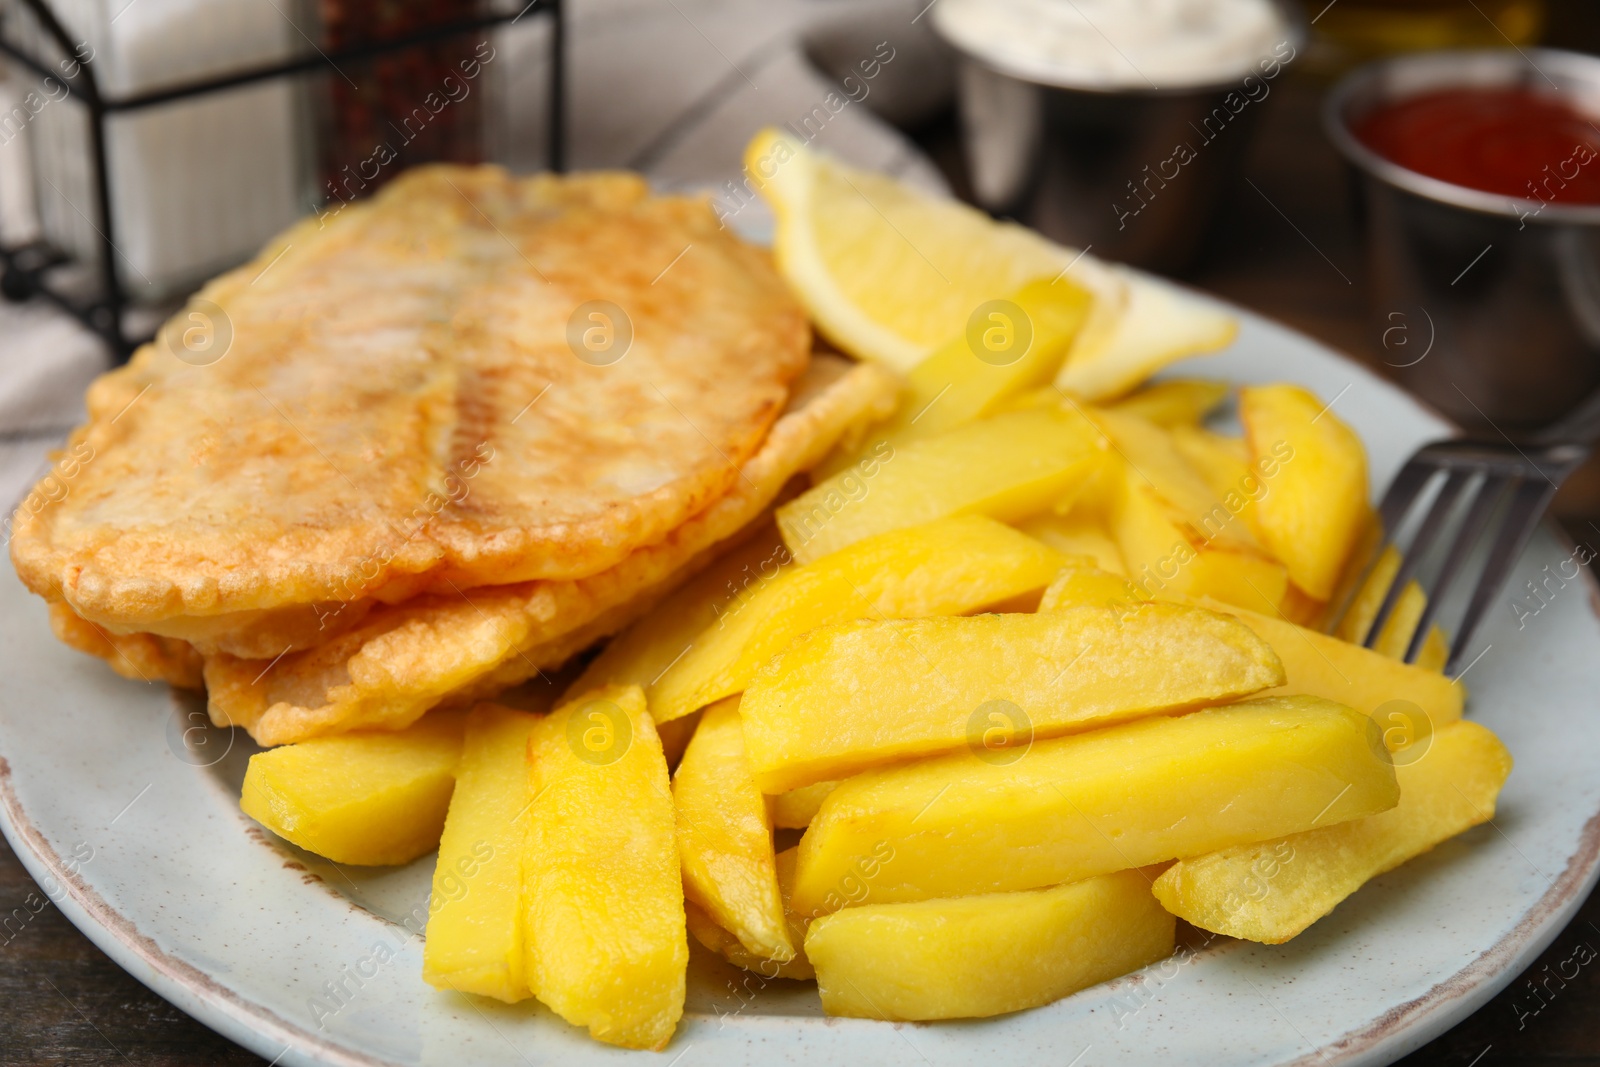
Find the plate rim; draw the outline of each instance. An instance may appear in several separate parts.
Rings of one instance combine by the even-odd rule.
[[[63,861],[34,824],[15,793],[10,762],[0,754],[0,830],[30,876],[79,931],[135,979],[197,1021],[275,1064],[295,1061],[339,1067],[395,1067],[395,1062],[338,1044],[222,985],[200,968],[162,950]],[[1500,992],[1556,939],[1600,879],[1600,810],[1585,820],[1576,848],[1549,887],[1504,936],[1417,997],[1392,1006],[1380,1016],[1292,1059],[1280,1062],[1279,1067],[1319,1067],[1391,1062],[1456,1025]],[[1157,280],[1227,310],[1241,319],[1284,331],[1399,394],[1420,412],[1455,428],[1446,417],[1360,361],[1288,323],[1175,280],[1162,277]],[[1587,567],[1583,570],[1589,613],[1600,621],[1600,580]],[[1576,542],[1548,516],[1541,525],[1569,549]],[[55,894],[44,887],[49,878],[65,891]]]
[[[68,868],[22,807],[14,789],[10,761],[0,755],[0,829],[16,856],[49,900],[73,923],[74,927],[138,981],[198,1021],[264,1058],[276,1054],[273,1064],[281,1063],[286,1053],[296,1051],[305,1062],[331,1064],[340,1067],[394,1067],[393,1062],[343,1047],[283,1018],[276,1013],[223,986],[199,968],[160,949],[150,937],[140,934],[134,921],[114,908],[77,872]],[[45,887],[47,877],[66,891],[55,895]]]

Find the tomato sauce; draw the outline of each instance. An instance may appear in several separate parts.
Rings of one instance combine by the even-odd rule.
[[[1355,136],[1379,155],[1409,170],[1460,186],[1521,199],[1600,205],[1600,120],[1593,119],[1560,98],[1520,88],[1463,88],[1432,92],[1381,106],[1352,125]]]

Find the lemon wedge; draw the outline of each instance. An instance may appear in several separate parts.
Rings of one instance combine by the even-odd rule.
[[[1064,391],[1089,401],[1111,400],[1128,394],[1161,368],[1182,359],[1222,349],[1234,340],[1238,327],[1236,319],[1216,303],[1205,301],[1179,286],[1125,267],[1099,265],[1122,282],[1123,299],[1114,317],[1097,332],[1079,337],[1054,381]]]
[[[962,334],[974,309],[985,301],[1005,297],[1033,279],[1054,277],[1067,265],[1056,248],[1017,225],[995,223],[987,215],[954,201],[933,198],[884,176],[847,167],[774,130],[764,130],[747,146],[745,160],[748,173],[776,215],[775,254],[777,263],[820,330],[834,344],[849,354],[907,372],[938,346]]]
[[[885,176],[848,167],[784,133],[769,129],[759,132],[746,148],[745,167],[751,182],[772,207],[776,219],[775,262],[823,335],[843,352],[906,373],[941,346],[962,335],[974,310],[987,301],[1008,297],[1029,283],[1065,276],[1094,295],[1094,305],[1057,376],[1055,384],[1088,401],[1123,395],[1167,363],[1227,345],[1237,329],[1232,317],[1213,304],[1140,273],[1112,267],[1092,257],[1058,245],[1016,224],[996,221],[967,205],[923,193]]]

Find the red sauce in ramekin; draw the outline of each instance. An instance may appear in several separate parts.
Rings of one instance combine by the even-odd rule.
[[[1600,205],[1600,119],[1591,118],[1560,98],[1520,88],[1461,88],[1433,92],[1382,105],[1352,124],[1353,134],[1374,152],[1411,171],[1460,186],[1521,199]]]

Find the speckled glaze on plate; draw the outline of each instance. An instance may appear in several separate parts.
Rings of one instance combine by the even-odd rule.
[[[199,703],[175,699],[163,686],[131,684],[51,638],[44,605],[0,567],[0,660],[7,683],[0,718],[0,825],[23,862],[68,917],[118,963],[178,1007],[277,1064],[501,1065],[681,1062],[688,1067],[742,1064],[1109,1064],[1113,1063],[1386,1064],[1432,1038],[1488,1000],[1559,933],[1595,880],[1600,852],[1600,629],[1592,578],[1566,582],[1537,614],[1518,619],[1504,593],[1477,640],[1488,649],[1470,668],[1468,715],[1496,729],[1517,759],[1497,819],[1376,880],[1299,938],[1276,948],[1217,939],[1186,963],[1149,968],[1046,1007],[986,1021],[898,1025],[823,1017],[811,987],[745,975],[695,950],[686,1016],[663,1060],[600,1046],[533,1003],[513,1007],[435,992],[421,981],[417,915],[425,915],[431,858],[396,871],[337,868],[277,841],[239,813],[236,799],[250,742],[203,726]],[[1363,369],[1284,327],[1241,311],[1242,334],[1227,352],[1176,369],[1243,382],[1292,379],[1331,399],[1369,445],[1375,486],[1382,487],[1415,446],[1448,430],[1442,422]],[[1537,534],[1512,580],[1511,591],[1572,555],[1571,545],[1549,527]]]

